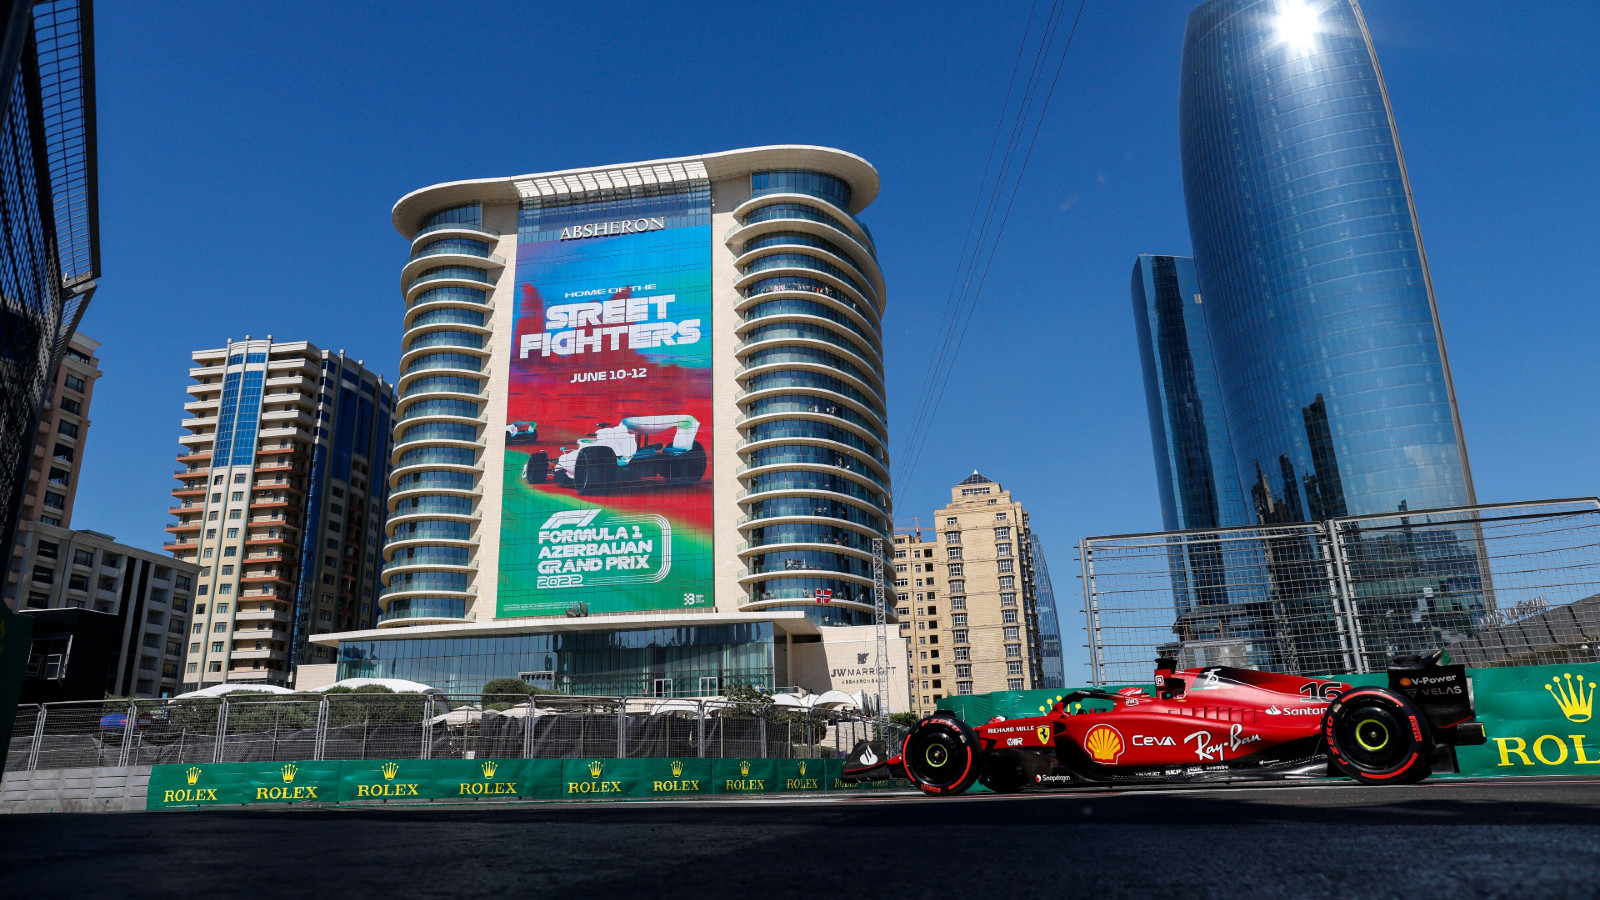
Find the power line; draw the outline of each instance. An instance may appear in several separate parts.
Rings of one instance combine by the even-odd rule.
[[[926,443],[984,286],[1028,166],[1087,1],[1081,1],[1051,76],[1048,88],[1036,114],[1030,110],[1051,56],[1062,16],[1062,0],[1057,0],[1044,24],[1029,79],[1018,107],[1001,165],[991,189],[986,181],[1000,133],[1004,131],[1021,59],[1030,43],[1029,33],[1034,16],[1032,9],[1012,74],[1012,78],[973,211],[973,221],[988,192],[988,201],[976,243],[965,241],[952,288],[954,303],[947,298],[946,311],[954,314],[949,319],[942,317],[936,344],[921,391],[906,453],[905,474],[894,481],[899,489],[909,484]],[[1033,127],[1014,178],[1008,177],[1022,136],[1031,118]],[[1010,190],[992,240],[987,235],[1009,179]],[[973,278],[981,263],[981,269],[974,289]],[[961,322],[959,332],[954,327],[957,320]],[[972,224],[969,220],[968,235],[970,240]]]

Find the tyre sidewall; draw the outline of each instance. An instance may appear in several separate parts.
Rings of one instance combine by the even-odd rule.
[[[902,746],[902,758],[908,778],[923,792],[938,796],[959,794],[967,790],[977,779],[981,771],[980,748],[975,732],[958,718],[950,714],[936,714],[923,720],[909,732]],[[914,740],[927,730],[941,730],[949,733],[967,750],[967,766],[959,779],[947,785],[935,785],[927,783],[917,776],[910,751]]]
[[[1384,785],[1409,784],[1422,780],[1430,774],[1433,742],[1429,724],[1418,707],[1403,695],[1379,687],[1364,687],[1351,690],[1335,700],[1323,717],[1322,734],[1330,760],[1341,773],[1363,784]],[[1385,708],[1410,730],[1401,736],[1410,742],[1409,752],[1396,764],[1381,770],[1357,762],[1341,748],[1337,726],[1342,719],[1354,715],[1357,710],[1375,706]]]

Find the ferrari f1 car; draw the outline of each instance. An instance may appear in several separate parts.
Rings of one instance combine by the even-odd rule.
[[[1388,687],[1366,686],[1228,667],[1207,667],[1174,672],[1176,660],[1157,660],[1154,696],[1139,687],[1119,691],[1077,690],[1064,695],[1042,716],[1007,720],[999,718],[973,728],[948,710],[926,717],[909,732],[895,757],[859,744],[845,764],[845,778],[868,780],[902,773],[928,795],[957,795],[977,783],[1002,794],[1031,785],[1120,785],[1343,775],[1365,784],[1417,783],[1434,772],[1456,771],[1454,747],[1485,743],[1484,726],[1475,720],[1470,684],[1463,666],[1441,664],[1441,653],[1429,656],[1401,656],[1388,668]]]

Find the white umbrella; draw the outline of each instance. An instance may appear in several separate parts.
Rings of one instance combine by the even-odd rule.
[[[376,685],[386,687],[397,693],[439,693],[438,689],[417,682],[401,679],[369,678],[348,678],[333,684],[313,689],[316,692],[325,692],[332,688],[340,687],[347,688],[356,688]]]
[[[480,722],[483,714],[482,710],[474,706],[463,706],[441,715],[431,718],[430,723],[436,725],[442,724],[456,726],[476,725]]]
[[[791,694],[783,693],[772,695],[774,706],[808,709],[814,705],[815,701],[814,694],[803,697]]]
[[[527,717],[530,711],[528,705],[524,704],[498,711],[489,711],[502,717],[519,718]],[[543,716],[560,714],[555,710],[535,706],[531,712],[535,718]]]
[[[689,700],[667,700],[655,704],[650,711],[651,715],[675,712],[682,712],[699,713],[700,707],[697,702]]]
[[[232,692],[243,691],[260,692],[277,695],[285,695],[298,693],[295,691],[270,684],[224,683],[178,695],[171,699],[190,699],[218,697]]]
[[[859,709],[861,705],[858,698],[844,692],[836,690],[830,690],[816,697],[815,706],[839,709],[851,708]]]

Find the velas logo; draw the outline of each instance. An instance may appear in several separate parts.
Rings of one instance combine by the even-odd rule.
[[[1121,734],[1115,727],[1102,723],[1090,729],[1084,740],[1084,748],[1095,762],[1105,764],[1114,764],[1124,749],[1125,745]]]
[[[567,782],[567,794],[599,794],[618,793],[622,790],[620,780],[599,780],[604,771],[604,766],[601,760],[591,760],[587,765],[587,770],[593,780],[585,781]]]
[[[292,763],[288,763],[281,767],[282,780],[286,783],[292,783],[298,771],[298,766]]]
[[[392,761],[383,763],[379,771],[385,783],[357,785],[357,798],[419,797],[419,783],[395,783],[394,781],[400,770],[399,763]]]
[[[1564,716],[1570,721],[1580,723],[1589,721],[1592,717],[1596,683],[1591,680],[1586,685],[1581,674],[1575,682],[1571,673],[1565,673],[1562,677],[1554,678],[1545,688],[1555,700]]]

